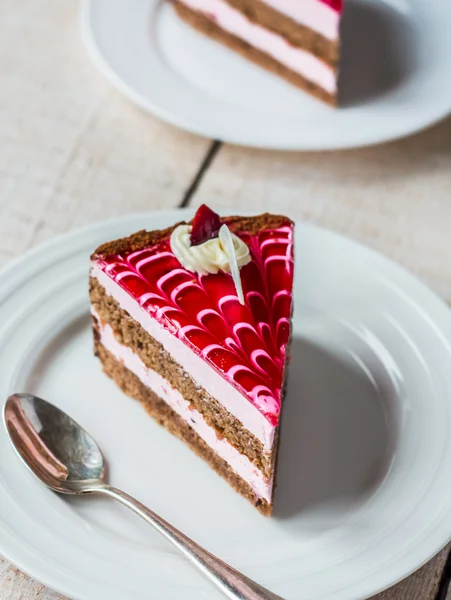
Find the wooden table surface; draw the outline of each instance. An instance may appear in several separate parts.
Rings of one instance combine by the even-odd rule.
[[[77,24],[77,3],[66,0],[0,0],[1,13],[0,28],[0,266],[41,242],[86,223],[136,211],[208,203],[213,207],[227,206],[236,209],[274,210],[334,229],[371,246],[413,270],[438,293],[451,302],[451,119],[409,139],[375,148],[337,153],[278,153],[246,149],[223,145],[179,131],[138,110],[111,88],[90,63],[81,44]],[[408,579],[376,597],[380,600],[448,600],[445,583],[449,575],[450,546]],[[55,600],[63,597],[33,581],[0,557],[0,600]]]

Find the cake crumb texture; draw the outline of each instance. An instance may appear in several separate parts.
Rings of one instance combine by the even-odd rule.
[[[140,402],[151,416],[171,433],[185,442],[196,454],[202,458],[239,493],[252,503],[264,516],[271,516],[273,508],[273,502],[269,503],[265,500],[258,498],[249,485],[231,469],[231,467],[212,450],[194,431],[191,427],[160,398],[148,388],[130,371],[118,361],[103,347],[95,332],[95,353],[102,363],[104,372],[111,377],[124,393]]]
[[[295,21],[288,16],[278,11],[268,4],[259,0],[225,0],[229,5],[243,13],[250,22],[260,26],[282,37],[294,47],[306,50],[334,68],[338,65],[339,57],[339,41],[326,38],[321,34]]]

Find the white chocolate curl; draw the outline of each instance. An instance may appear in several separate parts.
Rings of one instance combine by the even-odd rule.
[[[218,237],[207,241],[202,244],[192,246],[190,241],[191,225],[179,225],[171,234],[170,243],[172,251],[183,267],[190,271],[204,275],[217,273],[222,271],[232,275],[240,302],[244,305],[244,300],[239,273],[239,269],[249,263],[251,259],[248,246],[237,236],[231,232],[226,225],[222,226]]]

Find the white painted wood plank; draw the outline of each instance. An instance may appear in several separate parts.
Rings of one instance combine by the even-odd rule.
[[[91,64],[80,39],[77,16],[78,3],[56,0],[21,0],[16,3],[2,3],[2,17],[0,21],[0,137],[0,265],[37,243],[76,226],[115,215],[177,205],[196,173],[211,141],[185,133],[165,124],[135,108],[111,87]]]
[[[65,600],[61,595],[32,580],[22,573],[16,568],[0,557],[0,596],[1,600]]]

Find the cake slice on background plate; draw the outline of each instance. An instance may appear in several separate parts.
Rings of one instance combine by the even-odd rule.
[[[222,43],[251,61],[263,67],[313,95],[317,98],[333,106],[337,105],[337,87],[340,53],[340,36],[339,29],[343,6],[343,0],[170,0],[181,18],[197,30]]]
[[[279,428],[291,324],[293,272],[293,223],[286,217],[268,214],[252,217],[220,217],[203,204],[191,223],[181,223],[164,230],[138,233],[100,246],[91,257],[90,293],[96,353],[105,371],[125,393],[140,401],[154,418],[187,444],[265,515],[270,515],[272,510]]]

